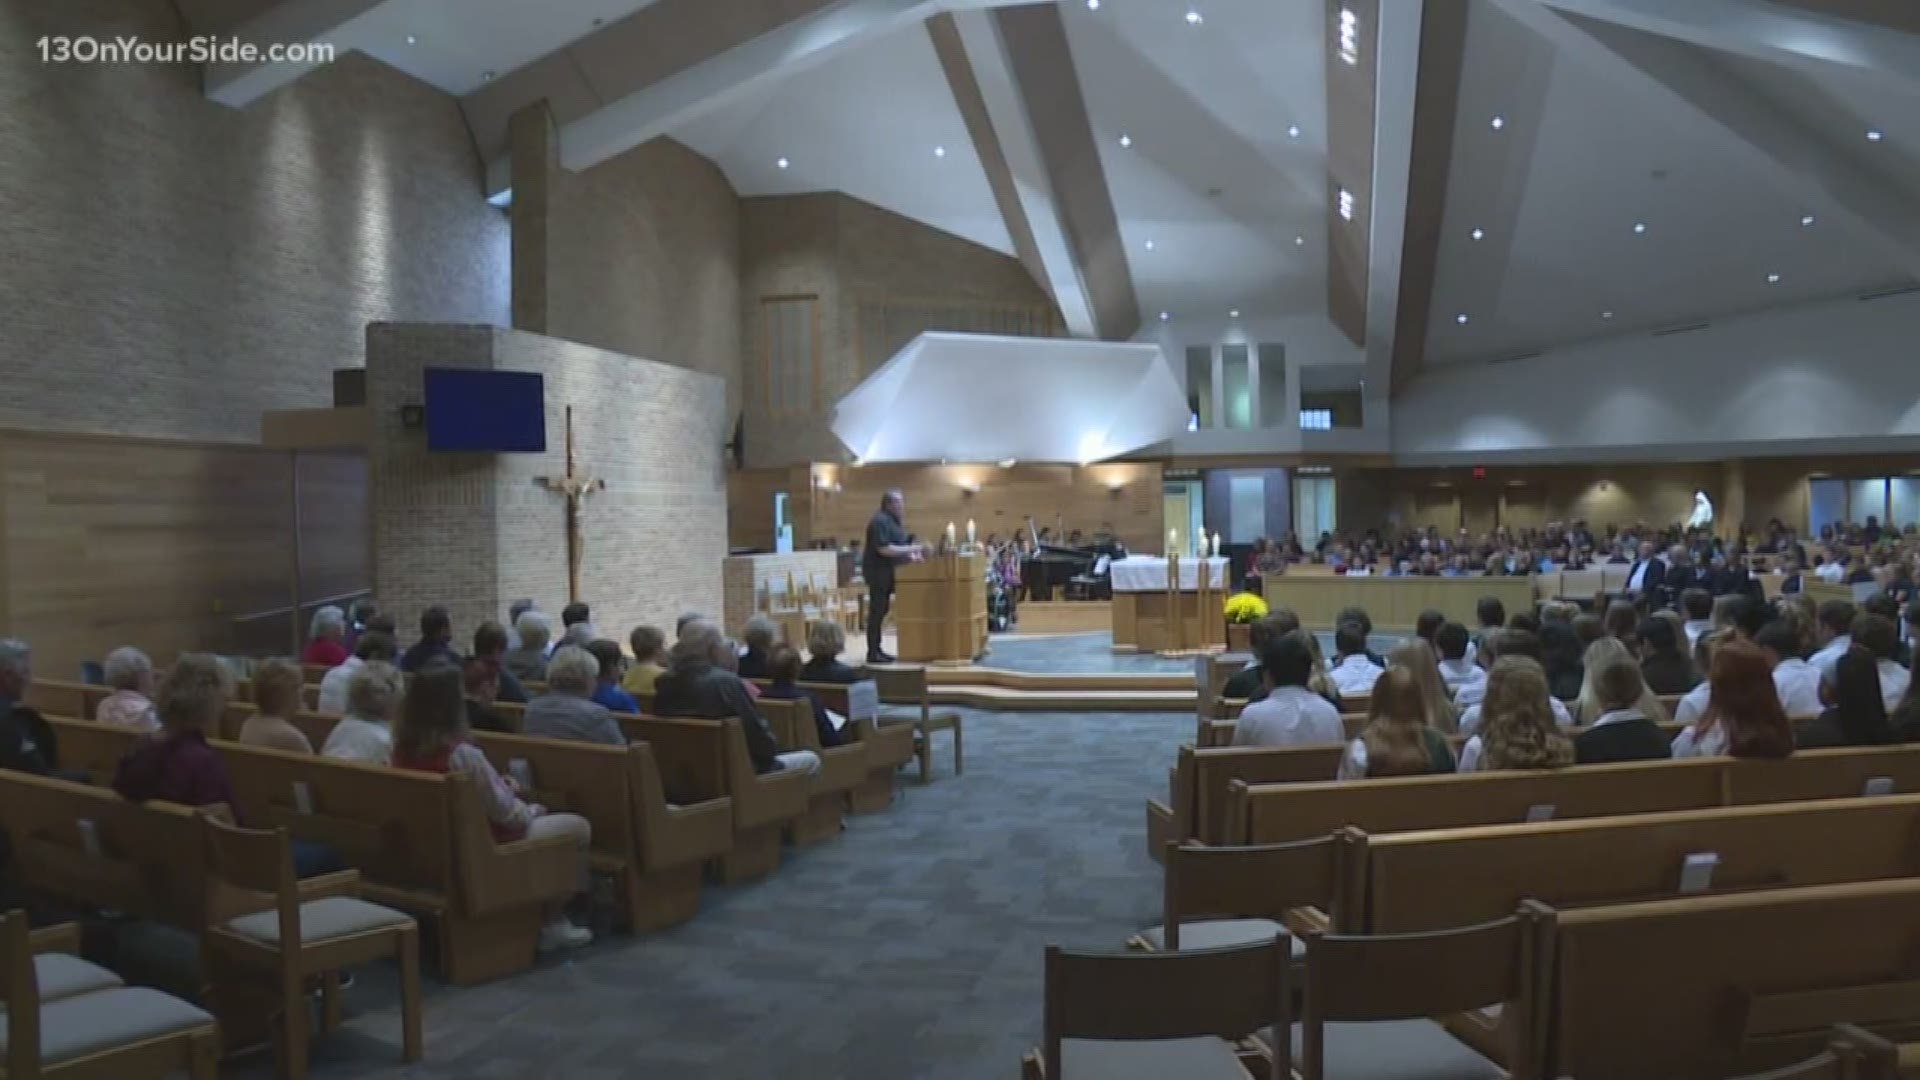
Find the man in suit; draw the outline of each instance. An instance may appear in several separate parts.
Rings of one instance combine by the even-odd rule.
[[[1655,545],[1649,540],[1642,540],[1639,546],[1638,557],[1630,569],[1625,588],[1626,595],[1631,599],[1647,598],[1658,601],[1664,598],[1663,586],[1668,566],[1655,553]]]
[[[892,663],[894,658],[881,649],[884,621],[889,611],[894,587],[894,568],[896,563],[920,561],[924,548],[912,542],[903,524],[904,500],[902,492],[896,489],[885,492],[879,509],[868,524],[863,547],[862,568],[870,596],[867,620],[867,663]]]

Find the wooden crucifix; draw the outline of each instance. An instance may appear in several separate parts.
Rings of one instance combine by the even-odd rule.
[[[565,409],[565,475],[558,477],[539,477],[536,481],[548,489],[562,494],[566,500],[565,520],[567,533],[569,603],[580,600],[580,572],[584,551],[584,538],[580,516],[580,508],[586,497],[605,488],[605,480],[576,473],[575,445],[572,421],[572,405]]]

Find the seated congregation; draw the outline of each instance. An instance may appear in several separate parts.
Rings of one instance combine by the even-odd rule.
[[[420,615],[418,637],[402,650],[393,619],[365,602],[316,612],[301,660],[271,659],[246,667],[207,654],[185,653],[162,671],[135,646],[109,651],[91,683],[36,679],[28,642],[0,640],[0,894],[17,914],[0,921],[0,962],[36,968],[43,1011],[64,995],[89,1004],[88,1021],[127,994],[118,975],[76,957],[45,960],[47,950],[77,951],[79,928],[146,921],[201,941],[202,970],[177,972],[179,986],[202,988],[196,1004],[147,990],[155,1070],[112,1075],[158,1075],[175,1066],[209,1077],[219,1057],[273,1042],[278,1076],[305,1076],[308,1039],[340,1025],[343,971],[386,957],[402,967],[403,1058],[421,1057],[418,928],[426,926],[425,960],[450,983],[466,984],[524,971],[540,955],[588,946],[598,925],[626,934],[667,927],[696,916],[703,879],[742,884],[775,871],[785,844],[808,845],[840,837],[847,814],[885,810],[894,800],[897,769],[918,755],[926,778],[928,729],[920,710],[880,710],[880,702],[924,706],[925,671],[892,669],[881,684],[838,661],[846,640],[840,626],[811,627],[806,663],[764,618],[747,625],[745,653],[708,618],[688,613],[669,637],[651,625],[633,628],[628,651],[595,631],[586,604],[568,605],[560,633],[531,605],[474,629],[470,653],[458,649],[448,611],[433,606]],[[110,1050],[64,1027],[57,1012],[42,1013],[42,1061]],[[262,963],[278,973],[267,994],[252,967]]]
[[[1277,606],[1249,628],[1253,656],[1204,660],[1197,737],[1179,750],[1166,797],[1147,800],[1148,852],[1165,874],[1163,915],[1114,954],[1048,950],[1043,1043],[1023,1061],[1026,1075],[1478,1078],[1894,1077],[1920,1059],[1920,1045],[1892,1045],[1920,1030],[1911,977],[1886,951],[1909,947],[1920,859],[1907,840],[1920,820],[1920,691],[1911,676],[1920,604],[1895,586],[1850,602],[1818,589],[1763,598],[1690,586],[1674,591],[1636,589],[1583,604],[1546,598],[1525,612],[1483,599],[1473,628],[1428,611],[1405,641],[1378,655],[1365,610],[1341,612],[1329,655],[1293,612]],[[1910,566],[1910,542],[1888,561]]]

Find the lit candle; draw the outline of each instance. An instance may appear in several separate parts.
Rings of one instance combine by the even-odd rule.
[[[1177,541],[1177,530],[1170,529],[1168,535],[1168,541],[1167,548],[1168,556],[1172,557],[1177,551],[1178,546]]]
[[[968,545],[971,546],[975,544],[976,540],[976,533],[975,522],[972,518],[967,521],[967,528],[966,532]]]
[[[1212,539],[1212,556],[1219,557],[1221,553],[1221,537],[1219,533],[1215,532]]]
[[[946,540],[949,548],[953,547],[955,540],[955,524],[950,521],[946,526]]]

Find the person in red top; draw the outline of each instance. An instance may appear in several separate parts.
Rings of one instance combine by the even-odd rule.
[[[392,766],[399,768],[442,774],[462,774],[478,786],[496,842],[569,835],[579,843],[584,879],[591,823],[577,814],[548,812],[544,807],[523,801],[518,781],[500,775],[473,740],[468,726],[463,670],[449,663],[428,663],[413,679],[393,731]],[[584,946],[592,941],[592,931],[573,924],[566,915],[564,901],[551,906],[539,940],[542,952]]]
[[[344,642],[347,632],[345,613],[338,606],[328,605],[320,608],[315,612],[311,623],[309,640],[302,653],[302,663],[335,667],[345,662],[351,654]]]

